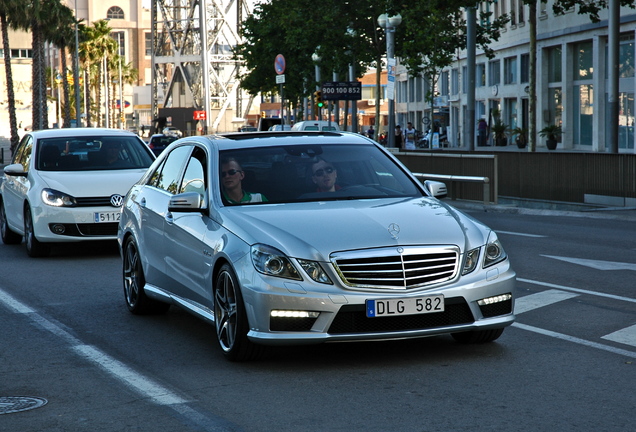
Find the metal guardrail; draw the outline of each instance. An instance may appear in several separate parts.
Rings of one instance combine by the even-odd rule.
[[[413,173],[414,176],[419,179],[438,180],[444,180],[450,182],[449,195],[454,200],[454,182],[462,182],[483,183],[483,201],[486,206],[491,203],[490,199],[491,193],[490,194],[491,185],[489,177],[469,176],[447,175],[439,174]],[[495,192],[493,203],[497,205],[498,199],[497,194]]]

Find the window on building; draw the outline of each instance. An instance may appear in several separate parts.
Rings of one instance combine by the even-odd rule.
[[[117,42],[118,46],[118,54],[123,57],[125,58],[126,53],[125,46],[126,48],[125,41],[125,32],[123,31],[118,31],[114,32],[110,33],[111,38],[115,40]]]
[[[509,57],[504,59],[504,84],[517,84],[517,57],[515,56],[513,57]]]
[[[11,58],[32,58],[32,50],[30,49],[12,49],[11,48],[10,53]],[[4,55],[4,50],[0,50],[0,56],[3,57]]]
[[[458,69],[454,68],[456,69],[452,69],[451,74],[451,94],[455,95],[459,93],[459,73]]]
[[[562,82],[562,50],[561,46],[557,46],[546,49],[546,54],[548,66],[548,82]]]
[[[489,77],[488,82],[490,86],[497,85],[501,83],[500,60],[494,60],[489,62],[488,66],[489,70]]]
[[[529,54],[522,54],[520,58],[520,83],[528,83],[529,81],[529,58],[530,60]]]
[[[518,11],[517,20],[519,24],[521,24],[525,22],[524,9],[524,2],[522,1],[518,1]]]
[[[124,12],[121,8],[117,6],[112,6],[114,7],[109,8],[107,12],[107,18],[110,19],[125,19]]]
[[[510,0],[510,22],[511,26],[516,26],[517,22],[517,15],[516,17],[517,9],[516,5],[517,1],[515,0]]]
[[[468,88],[468,81],[467,70],[467,66],[463,66],[462,69],[462,93],[466,93]]]
[[[576,85],[573,87],[575,100],[574,107],[574,145],[592,146],[593,141],[594,88],[592,84],[585,84],[583,85]]]
[[[619,149],[634,149],[634,142],[635,109],[634,96],[634,92],[620,92],[618,96],[619,104],[619,111],[621,114],[619,117],[618,135]],[[606,123],[609,124],[609,100],[607,100],[606,119]],[[607,136],[609,133],[608,127],[606,131]]]
[[[441,73],[440,82],[440,87],[441,95],[446,96],[448,96],[450,91],[450,75],[448,71],[445,71]]]
[[[145,55],[147,56],[151,56],[152,54],[152,34],[149,32],[145,32],[144,36],[145,50]]]
[[[483,63],[480,63],[476,64],[476,87],[482,87],[486,85],[486,71],[485,64]]]
[[[632,32],[631,34],[620,35],[619,48],[619,57],[618,68],[619,78],[632,78],[635,76],[634,69],[634,52],[635,48],[634,43],[634,35]],[[608,78],[609,74],[608,75],[609,70],[607,62],[608,58],[608,48],[606,44],[605,51],[605,78]]]
[[[584,80],[593,79],[593,45],[591,41],[586,42],[581,42],[574,45],[574,49],[575,67],[573,68],[574,74],[574,80]]]

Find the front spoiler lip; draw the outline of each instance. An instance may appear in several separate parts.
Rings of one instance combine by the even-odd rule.
[[[473,323],[416,330],[393,332],[335,334],[311,332],[296,332],[292,333],[278,332],[265,332],[250,330],[247,336],[252,342],[264,345],[274,345],[278,346],[289,345],[318,344],[332,342],[359,341],[375,341],[408,339],[426,337],[462,332],[486,330],[510,326],[516,319],[515,314],[509,314],[492,318],[482,319]]]

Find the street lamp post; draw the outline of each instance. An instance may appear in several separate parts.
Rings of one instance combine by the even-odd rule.
[[[388,107],[388,128],[387,147],[395,147],[395,112],[394,99],[395,67],[396,67],[394,50],[395,44],[395,28],[401,24],[402,18],[399,14],[389,17],[385,13],[379,16],[377,21],[381,28],[385,29],[387,50],[387,69],[388,71],[387,94],[389,104]]]
[[[317,85],[316,86],[316,91],[320,91],[321,87],[321,72],[320,67],[318,63],[319,63],[321,59],[320,55],[316,52],[312,54],[312,60],[314,61],[315,65],[315,73]],[[322,109],[318,107],[316,102],[316,104],[314,104],[316,108],[318,116],[318,120],[322,120]]]

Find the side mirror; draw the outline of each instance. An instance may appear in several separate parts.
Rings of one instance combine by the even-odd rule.
[[[5,175],[15,176],[22,177],[26,177],[29,173],[25,172],[23,166],[20,164],[10,164],[5,167],[4,170]]]
[[[448,192],[445,183],[429,180],[424,181],[424,185],[433,197],[440,199],[447,197]]]
[[[170,198],[168,206],[168,211],[173,212],[201,212],[207,209],[206,208],[202,195],[196,192],[183,192],[185,193],[177,194]]]

